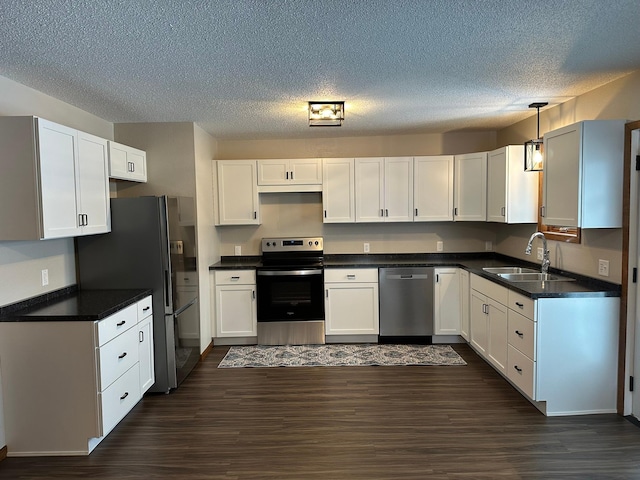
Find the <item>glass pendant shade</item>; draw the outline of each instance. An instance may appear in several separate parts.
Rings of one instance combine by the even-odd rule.
[[[524,171],[543,171],[543,140],[540,136],[540,108],[549,104],[546,102],[537,102],[529,105],[529,108],[537,108],[537,138],[524,143]]]
[[[524,159],[525,163],[524,167],[525,171],[543,171],[543,139],[537,139],[528,141],[524,143],[525,148]]]
[[[344,120],[344,102],[340,101],[335,101],[333,102],[308,102],[309,126],[341,126]]]

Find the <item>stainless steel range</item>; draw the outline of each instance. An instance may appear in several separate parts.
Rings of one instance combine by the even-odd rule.
[[[324,300],[323,243],[322,237],[305,237],[303,238],[266,238],[262,240],[262,266],[258,267],[256,280],[258,333],[258,343],[266,345],[307,344],[325,344]]]

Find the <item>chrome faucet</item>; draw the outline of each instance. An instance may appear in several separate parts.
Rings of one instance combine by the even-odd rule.
[[[550,265],[549,252],[547,248],[547,242],[546,238],[542,232],[534,232],[531,236],[528,242],[527,246],[525,250],[525,254],[530,255],[532,250],[532,246],[533,240],[537,237],[541,238],[543,242],[543,257],[541,267],[541,273],[545,274],[549,272],[548,271]]]

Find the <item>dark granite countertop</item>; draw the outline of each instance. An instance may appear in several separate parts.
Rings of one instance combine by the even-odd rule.
[[[444,253],[426,254],[324,254],[324,268],[363,268],[420,267],[425,266],[444,267],[449,266],[462,268],[531,298],[598,297],[618,297],[622,294],[620,285],[552,268],[550,272],[573,278],[576,281],[564,282],[509,282],[496,275],[485,272],[483,267],[519,266],[540,269],[539,263],[533,263],[491,252],[484,253],[458,253],[450,254]],[[210,270],[231,269],[250,269],[262,267],[260,256],[222,257],[220,262],[210,266]]]
[[[0,311],[0,322],[19,321],[94,321],[103,319],[144,298],[153,292],[149,289],[113,290],[78,290],[73,288],[59,290],[55,292],[4,307]]]

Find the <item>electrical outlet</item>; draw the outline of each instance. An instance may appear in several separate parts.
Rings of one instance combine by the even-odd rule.
[[[538,247],[537,250],[537,259],[539,260],[543,260],[544,252],[544,251],[543,247]]]
[[[234,247],[234,253],[236,256],[240,256],[241,254],[241,246],[237,245],[235,246]]]
[[[609,276],[609,261],[607,260],[599,259],[598,264],[598,274],[602,276]]]
[[[437,241],[436,245],[436,249],[438,252],[442,252],[443,250],[443,241]]]
[[[42,286],[47,286],[49,283],[48,269],[44,269],[42,270],[41,271],[41,276]]]
[[[364,254],[365,253],[369,253],[370,251],[370,244],[366,242],[363,245]]]
[[[492,249],[492,241],[485,241],[485,251],[491,251]]]

